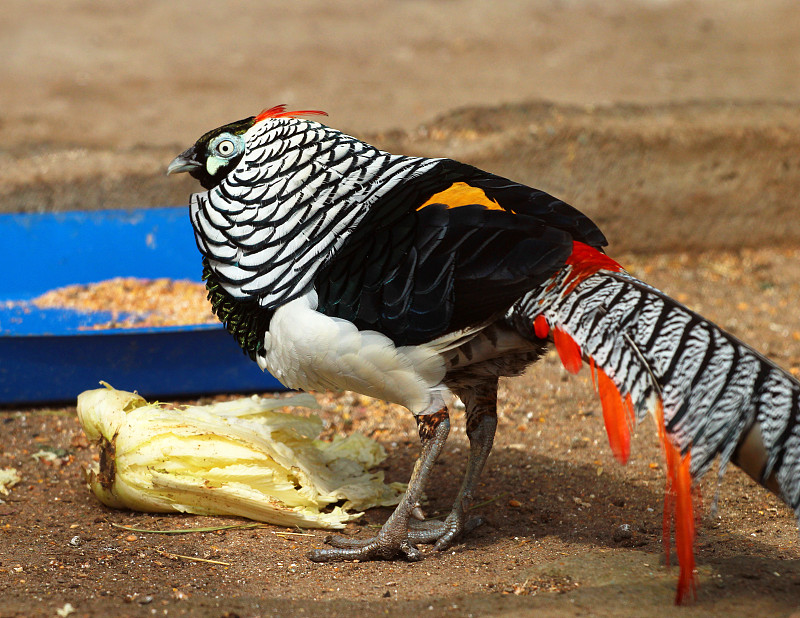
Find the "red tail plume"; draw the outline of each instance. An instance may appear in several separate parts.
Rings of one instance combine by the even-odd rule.
[[[674,520],[674,535],[680,570],[675,603],[680,604],[696,597],[695,563],[693,549],[695,537],[695,519],[690,468],[690,454],[682,455],[677,447],[673,445],[666,433],[662,404],[659,399],[655,413],[660,437],[666,458],[667,478],[664,511],[664,546],[669,560],[672,524]],[[589,357],[589,363],[593,382],[600,396],[606,429],[613,454],[623,464],[627,462],[630,452],[630,431],[635,422],[635,415],[631,395],[622,396],[618,388],[605,372]],[[619,264],[601,252],[583,243],[574,241],[572,253],[565,263],[571,268],[564,281],[565,293],[569,293],[581,282],[601,270],[619,272],[623,270]],[[563,364],[568,371],[576,373],[581,369],[582,353],[578,343],[557,325],[553,325],[552,332],[554,343]],[[534,330],[537,336],[543,338],[547,336],[551,326],[541,314],[534,321]]]
[[[597,375],[596,387],[600,396],[604,420],[612,451],[617,460],[624,464],[627,462],[630,452],[630,429],[634,421],[634,414],[632,401],[629,394],[623,399],[618,389],[607,375],[590,360],[590,366],[593,383]],[[572,373],[578,373],[582,366],[582,356],[580,348],[576,341],[567,333],[557,327],[552,330],[554,344],[565,369]],[[534,328],[546,334],[547,323],[544,319],[538,320],[544,316],[538,316],[534,323]]]
[[[255,118],[255,124],[269,118],[277,118],[290,117],[294,118],[302,116],[317,115],[327,116],[327,112],[315,110],[287,111],[285,103],[261,111]]]
[[[597,375],[596,387],[600,396],[604,419],[610,445],[614,455],[623,465],[627,462],[630,452],[630,429],[634,421],[634,412],[631,398],[629,394],[623,399],[617,387],[602,369],[596,367],[593,360],[589,360],[593,383]],[[552,330],[554,344],[565,369],[572,373],[578,373],[582,366],[582,356],[580,348],[576,341],[567,333],[557,327]],[[534,323],[534,329],[546,334],[547,323],[544,319],[538,320],[544,316],[538,316]]]
[[[630,424],[633,417],[633,408],[630,394],[623,399],[617,387],[602,369],[597,368],[597,387],[600,398],[604,421],[611,449],[616,459],[622,464],[626,464],[630,454]]]
[[[667,482],[664,512],[664,545],[668,561],[670,552],[670,536],[671,520],[675,521],[675,542],[680,570],[675,602],[680,605],[685,600],[696,597],[695,563],[693,549],[695,537],[695,525],[690,468],[690,453],[682,456],[666,435],[662,407],[660,401],[656,415],[659,431],[659,435],[665,452],[667,467]]]
[[[564,367],[570,372],[574,374],[578,373],[582,365],[582,360],[580,347],[571,336],[559,328],[553,329],[553,338],[554,344]]]
[[[550,329],[545,317],[542,315],[538,315],[534,320],[534,332],[536,336],[542,339],[546,339],[549,333]]]

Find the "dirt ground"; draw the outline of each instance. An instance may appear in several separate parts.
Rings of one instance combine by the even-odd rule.
[[[522,377],[503,382],[497,443],[477,497],[486,524],[444,554],[427,550],[423,562],[314,564],[303,556],[309,548],[322,546],[323,530],[301,537],[296,530],[275,527],[168,536],[126,531],[115,524],[153,531],[240,523],[230,518],[155,515],[113,511],[101,506],[83,485],[81,471],[95,453],[82,436],[73,407],[5,411],[1,413],[5,451],[1,464],[18,467],[23,480],[0,507],[0,590],[6,602],[0,616],[50,615],[69,602],[80,615],[204,615],[208,616],[421,614],[426,615],[589,615],[634,616],[671,613],[678,569],[666,567],[662,541],[663,464],[651,421],[638,428],[627,468],[616,464],[607,445],[599,404],[586,371],[569,378],[553,353]],[[800,549],[794,516],[782,503],[733,468],[718,487],[713,471],[702,482],[703,509],[696,547],[700,588],[696,605],[679,610],[686,615],[791,615],[800,601]],[[800,374],[800,320],[788,310],[800,292],[800,249],[763,249],[690,255],[623,256],[623,263],[632,271],[678,297],[765,352],[795,374]],[[320,394],[327,435],[360,431],[382,442],[390,455],[382,467],[390,480],[407,480],[418,447],[412,419],[404,410],[351,394]],[[430,515],[445,514],[454,498],[467,453],[462,414],[455,410],[451,438],[435,472],[424,509]],[[345,533],[367,536],[387,517],[389,509],[374,509]],[[62,449],[63,458],[51,464],[30,457],[42,449]],[[710,508],[718,492],[718,513]]]
[[[5,0],[0,30],[4,53],[0,81],[0,213],[184,204],[195,187],[190,178],[164,178],[165,164],[206,130],[278,103],[328,110],[330,123],[394,151],[457,158],[553,192],[591,215],[610,237],[612,254],[634,273],[717,322],[800,376],[800,219],[797,215],[800,175],[800,5],[794,0],[666,0],[406,1],[189,3]],[[23,479],[0,504],[0,616],[53,616],[69,602],[76,616],[223,616],[407,614],[468,616],[491,615],[792,615],[800,605],[800,550],[796,521],[787,507],[732,468],[718,485],[713,471],[702,481],[703,509],[696,549],[700,587],[696,605],[678,610],[671,606],[678,569],[665,566],[661,542],[664,471],[652,423],[638,427],[628,467],[617,466],[610,453],[588,373],[569,378],[552,355],[521,377],[502,383],[499,435],[477,498],[486,524],[446,553],[427,551],[423,562],[312,564],[303,555],[325,537],[289,535],[277,527],[167,536],[122,530],[113,524],[158,530],[239,523],[227,518],[149,515],[108,510],[91,497],[80,474],[95,452],[81,436],[73,405],[0,410],[0,467],[17,467]],[[359,430],[381,441],[390,455],[382,467],[390,480],[406,481],[418,449],[411,415],[359,396],[320,394],[328,435]],[[450,439],[428,492],[427,514],[446,513],[457,489],[468,449],[457,410]],[[387,517],[389,509],[375,509],[346,533],[366,536]],[[49,463],[30,457],[43,448],[64,449],[62,459]]]

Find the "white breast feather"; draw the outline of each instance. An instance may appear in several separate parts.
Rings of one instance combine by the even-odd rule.
[[[350,390],[403,405],[413,412],[421,412],[427,407],[435,390],[445,390],[441,383],[445,373],[445,365],[441,356],[424,346],[411,346],[395,347],[390,339],[376,331],[360,331],[348,321],[323,315],[315,310],[318,301],[314,291],[275,310],[265,340],[265,358],[259,358],[259,365],[289,387],[307,390]]]

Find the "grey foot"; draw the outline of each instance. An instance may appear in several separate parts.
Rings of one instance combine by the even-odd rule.
[[[467,535],[484,523],[484,519],[480,517],[473,517],[466,520],[462,517],[456,517],[452,514],[443,521],[430,520],[423,522],[412,522],[407,536],[412,543],[434,544],[435,549],[441,551],[449,548],[454,542]]]
[[[331,562],[349,560],[369,561],[374,560],[391,560],[399,557],[412,562],[422,560],[422,553],[406,538],[392,539],[389,534],[384,534],[382,530],[376,536],[369,539],[352,539],[340,536],[332,536],[326,537],[325,542],[334,547],[327,549],[319,549],[311,550],[307,555],[312,562]]]

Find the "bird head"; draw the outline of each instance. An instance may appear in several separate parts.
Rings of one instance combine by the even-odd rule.
[[[270,118],[291,118],[306,115],[328,115],[324,112],[314,110],[294,111],[286,111],[284,104],[261,111],[260,114],[219,127],[206,133],[189,148],[175,158],[167,168],[167,175],[184,172],[188,172],[207,190],[214,188],[235,168],[245,152],[245,133],[256,124]]]
[[[169,165],[167,169],[167,175],[184,172],[188,172],[206,189],[210,189],[216,186],[237,164],[245,152],[245,143],[244,134],[257,122],[254,116],[236,122],[230,123],[207,132],[190,147],[175,158]]]

